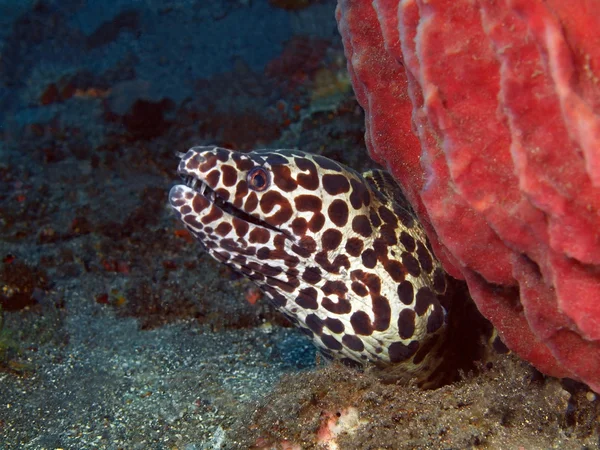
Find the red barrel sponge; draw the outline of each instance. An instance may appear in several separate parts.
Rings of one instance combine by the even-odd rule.
[[[471,293],[481,312],[492,321],[509,347],[544,373],[581,380],[600,393],[600,2],[596,0],[427,0],[339,0],[337,16],[355,92],[366,113],[366,142],[371,155],[397,178],[427,229],[436,252],[450,275],[467,280]]]

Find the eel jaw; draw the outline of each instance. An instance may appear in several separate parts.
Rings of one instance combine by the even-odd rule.
[[[251,224],[282,234],[295,241],[296,239],[285,231],[276,227],[261,219],[251,215],[236,207],[231,203],[220,197],[216,192],[200,179],[195,176],[188,173],[179,173],[184,181],[186,186],[197,194],[201,195],[212,204],[220,209],[225,213]]]

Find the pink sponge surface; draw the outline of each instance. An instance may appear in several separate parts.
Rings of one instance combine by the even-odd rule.
[[[394,173],[427,228],[437,254],[450,274],[466,280],[478,307],[496,326],[508,347],[549,375],[575,378],[600,393],[600,3],[596,0],[428,0],[339,0],[337,16],[355,92],[366,113],[366,143],[373,158]]]

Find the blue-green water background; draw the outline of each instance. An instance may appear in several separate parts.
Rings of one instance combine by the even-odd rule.
[[[365,164],[362,114],[353,97],[335,21],[333,0],[289,2],[258,0],[191,1],[186,0],[108,1],[0,1],[0,303],[4,316],[0,338],[0,448],[207,448],[223,439],[223,430],[240,417],[242,408],[270,390],[283,373],[300,371],[315,366],[314,349],[263,301],[253,305],[246,300],[250,285],[203,254],[168,210],[166,194],[176,180],[177,153],[195,145],[217,144],[243,151],[263,147],[297,147],[361,166]]]

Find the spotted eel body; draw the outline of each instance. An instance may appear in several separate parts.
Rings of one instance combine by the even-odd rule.
[[[424,381],[433,375],[442,361],[436,354],[447,328],[447,314],[440,301],[446,289],[445,273],[432,253],[425,232],[403,200],[399,187],[386,172],[375,170],[361,174],[330,159],[296,150],[261,150],[245,153],[212,146],[193,148],[181,156],[178,173],[187,183],[172,187],[169,196],[170,204],[189,231],[196,237],[211,256],[249,278],[261,288],[274,306],[311,338],[324,355],[351,365],[375,365],[396,379]]]

